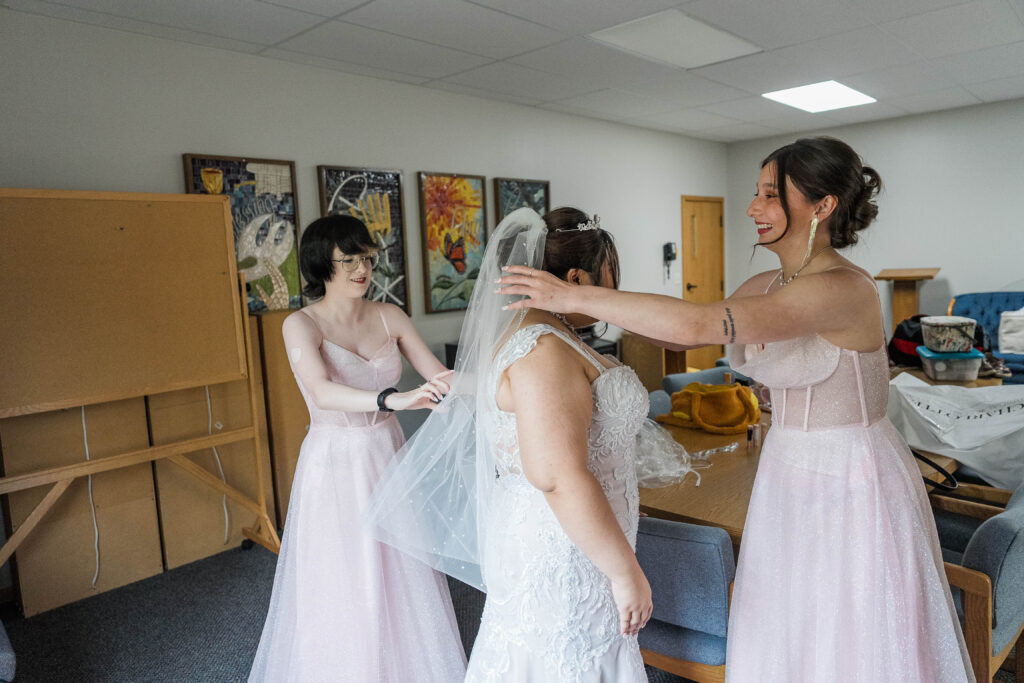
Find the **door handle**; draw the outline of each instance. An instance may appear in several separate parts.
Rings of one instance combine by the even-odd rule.
[[[698,286],[694,284],[690,283],[686,283],[686,290],[688,291],[692,291],[692,290],[697,288]]]

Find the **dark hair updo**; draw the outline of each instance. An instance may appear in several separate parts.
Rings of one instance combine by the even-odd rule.
[[[776,169],[776,184],[779,197],[788,222],[790,218],[786,194],[787,181],[792,181],[796,188],[811,202],[816,202],[831,194],[837,198],[837,206],[827,221],[830,231],[831,247],[840,248],[855,244],[858,240],[857,232],[871,225],[879,210],[873,199],[882,188],[880,175],[872,168],[863,164],[862,158],[848,145],[834,137],[803,138],[776,150],[763,160],[762,167],[774,162]]]
[[[578,226],[592,220],[586,214],[578,209],[569,207],[562,207],[553,210],[542,216],[548,229],[545,241],[545,248],[542,269],[564,280],[571,269],[580,269],[590,274],[596,284],[600,282],[602,269],[608,264],[611,272],[614,287],[619,288],[619,263],[617,251],[612,236],[605,229],[579,230]]]
[[[358,255],[376,249],[377,246],[363,222],[351,215],[331,215],[312,222],[303,232],[299,248],[299,264],[302,275],[306,282],[303,291],[308,297],[315,298],[323,297],[325,293],[325,283],[331,280],[335,272],[333,257],[334,246],[347,255]]]

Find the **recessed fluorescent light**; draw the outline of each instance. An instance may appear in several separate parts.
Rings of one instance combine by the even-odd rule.
[[[815,113],[876,102],[876,99],[855,90],[833,80],[761,94],[764,97],[808,112]]]
[[[690,17],[677,10],[671,9],[589,34],[592,39],[648,59],[688,69],[760,52],[762,48]]]

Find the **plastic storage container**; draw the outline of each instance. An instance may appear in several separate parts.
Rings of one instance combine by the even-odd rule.
[[[972,349],[968,352],[960,353],[937,353],[923,345],[916,348],[922,362],[925,375],[934,380],[972,381],[977,378],[984,355],[976,349]]]

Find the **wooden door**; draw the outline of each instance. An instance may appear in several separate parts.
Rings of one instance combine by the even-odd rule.
[[[695,303],[710,303],[724,299],[724,249],[723,198],[682,196],[681,201],[682,228],[681,234],[682,298]],[[724,345],[714,345],[686,352],[686,366],[702,369],[712,367],[717,359],[724,355]]]

